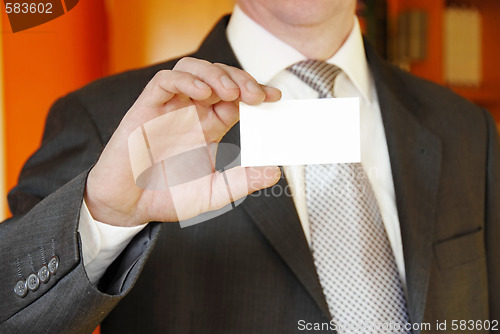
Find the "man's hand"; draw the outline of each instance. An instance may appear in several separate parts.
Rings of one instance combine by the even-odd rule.
[[[134,226],[153,221],[177,221],[180,214],[184,219],[209,211],[223,207],[230,202],[221,190],[229,179],[231,186],[232,199],[236,200],[256,190],[271,186],[279,180],[279,167],[253,168],[234,167],[223,174],[215,172],[194,186],[187,186],[182,189],[181,203],[176,199],[177,209],[181,208],[182,213],[176,212],[170,190],[147,190],[139,188],[135,183],[129,158],[128,139],[133,131],[152,119],[186,106],[195,105],[207,143],[218,143],[224,135],[239,119],[238,106],[239,101],[254,105],[264,102],[273,102],[280,99],[281,93],[277,89],[260,85],[248,74],[241,70],[221,64],[213,64],[206,61],[190,58],[184,58],[179,61],[173,69],[158,72],[145,88],[143,92],[124,117],[88,177],[85,198],[88,207],[94,219],[110,224],[120,226]],[[174,140],[171,145],[183,145]],[[176,117],[182,117],[182,113],[177,113]]]

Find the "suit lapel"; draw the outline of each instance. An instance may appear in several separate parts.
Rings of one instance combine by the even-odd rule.
[[[441,159],[441,141],[437,136],[422,125],[418,118],[419,112],[419,103],[407,95],[407,89],[396,76],[400,74],[387,64],[382,62],[366,42],[367,56],[374,75],[388,146],[396,195],[396,201],[400,223],[404,254],[408,297],[408,303],[411,321],[415,323],[422,322],[426,300],[432,256],[432,250],[433,230],[435,219]]]
[[[229,15],[222,17],[205,39],[198,50],[193,55],[193,57],[207,60],[214,63],[221,63],[242,69],[230,45],[226,35],[226,30],[230,17]]]
[[[276,196],[287,189],[287,181],[283,177],[274,187],[261,192],[261,195],[257,197],[249,196],[243,204],[243,207],[251,217],[276,251],[281,257],[312,297],[326,318],[330,320],[330,314],[328,308],[316,271],[312,256],[294,205],[292,198],[286,195]]]

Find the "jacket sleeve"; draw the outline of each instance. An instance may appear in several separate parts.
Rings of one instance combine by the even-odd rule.
[[[486,224],[486,246],[488,266],[489,301],[490,313],[490,320],[495,320],[500,321],[500,227],[500,154],[499,141],[497,129],[494,121],[489,114],[485,111],[488,124],[489,139],[488,146],[488,159],[487,182],[486,187],[487,191]]]
[[[55,102],[48,116],[41,148],[25,164],[17,186],[9,193],[9,205],[14,216],[0,225],[0,252],[3,256],[0,266],[0,333],[90,333],[130,289],[133,285],[153,244],[154,237],[159,226],[154,224],[142,231],[131,244],[135,244],[133,258],[126,270],[125,279],[111,289],[104,286],[99,289],[89,282],[83,264],[78,229],[79,214],[88,172],[97,159],[105,143],[94,122],[75,93]]]

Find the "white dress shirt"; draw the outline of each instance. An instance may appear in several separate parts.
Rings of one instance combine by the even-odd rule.
[[[93,283],[97,283],[103,275],[108,267],[119,255],[125,248],[135,235],[141,231],[147,224],[134,227],[122,227],[106,224],[93,219],[84,200],[80,212],[80,217],[78,231],[80,234],[82,245],[82,253],[84,266],[89,280]]]
[[[342,69],[336,80],[334,91],[336,97],[360,97],[361,133],[361,160],[374,191],[394,254],[404,287],[406,286],[403,252],[399,223],[395,199],[395,194],[387,145],[379,106],[373,79],[366,60],[361,32],[357,19],[354,17],[354,26],[348,38],[335,55],[326,61]],[[319,93],[286,70],[288,66],[306,59],[306,57],[274,36],[248,17],[239,7],[235,6],[227,30],[228,39],[231,46],[244,70],[251,74],[258,82],[279,88],[283,94],[283,99],[294,99],[317,98]],[[113,226],[96,221],[92,218],[84,202],[80,215],[79,230],[82,240],[82,249],[84,265],[91,282],[95,283],[101,278],[106,269],[116,258],[131,240],[145,225],[131,228]],[[284,166],[285,174],[291,189],[294,201],[306,238],[310,242],[310,236],[303,175],[304,171],[303,166]]]

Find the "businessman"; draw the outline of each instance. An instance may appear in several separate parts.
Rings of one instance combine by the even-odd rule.
[[[0,263],[0,332],[89,333],[101,322],[102,333],[289,333],[305,331],[351,333],[404,332],[437,332],[437,324],[474,321],[473,332],[493,332],[500,318],[500,213],[499,148],[495,125],[488,113],[441,87],[409,75],[382,61],[362,38],[354,13],[355,1],[335,0],[292,1],[280,0],[239,0],[231,17],[224,17],[209,34],[198,51],[189,57],[102,79],[57,101],[50,111],[41,147],[25,165],[18,184],[8,196],[14,217],[0,225],[0,251],[5,260]],[[135,185],[128,152],[128,136],[144,123],[188,105],[196,105],[207,142],[239,144],[237,101],[253,104],[276,101],[281,98],[359,97],[361,121],[361,165],[333,166],[292,166],[232,169],[223,174],[215,172],[196,188],[183,188],[182,212],[174,205],[171,191],[144,190]],[[175,222],[179,216],[191,217],[223,206],[252,192],[239,207],[206,222],[182,229]],[[321,196],[352,185],[363,192],[354,196]],[[231,199],[221,195],[222,176],[234,183]],[[268,191],[271,186],[292,189],[292,193]],[[169,149],[184,145],[173,140]],[[275,127],[287,126],[286,119]]]

